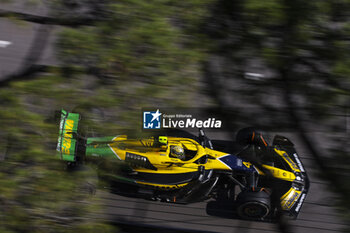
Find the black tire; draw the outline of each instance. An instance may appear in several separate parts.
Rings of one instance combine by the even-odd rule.
[[[252,220],[250,219],[261,220],[265,218],[265,217],[269,215],[271,208],[270,199],[270,195],[267,193],[263,191],[256,192],[252,191],[244,191],[239,194],[236,201],[237,201],[238,205],[236,211],[237,209],[237,214],[243,219],[247,219]]]

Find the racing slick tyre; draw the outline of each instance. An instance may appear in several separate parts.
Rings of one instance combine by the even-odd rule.
[[[237,200],[238,205],[236,210],[239,217],[243,219],[247,219],[252,220],[252,219],[259,220],[264,219],[270,212],[271,207],[270,200],[270,195],[267,193],[263,191],[242,191],[238,196],[236,202]]]

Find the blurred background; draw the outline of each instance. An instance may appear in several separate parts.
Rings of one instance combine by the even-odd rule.
[[[350,142],[350,0],[289,1],[285,0],[190,0],[184,1],[152,0],[1,0],[0,5],[0,202],[0,232],[255,232],[350,232]],[[54,155],[59,126],[51,120],[56,110],[65,109],[82,113],[87,124],[96,134],[114,135],[123,128],[140,128],[140,108],[201,108],[203,112],[214,111],[225,121],[225,130],[209,132],[209,137],[232,140],[238,128],[253,126],[263,129],[270,135],[279,134],[285,135],[293,141],[310,175],[311,188],[298,220],[278,223],[251,222],[206,215],[204,203],[185,206],[176,206],[123,197],[109,193],[101,183],[95,195],[84,195],[78,190],[90,188],[81,186],[85,181],[97,178],[92,168],[74,176],[66,171]]]

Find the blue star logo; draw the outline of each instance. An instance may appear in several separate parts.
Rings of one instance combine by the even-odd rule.
[[[161,127],[161,114],[163,114],[159,112],[159,109],[156,110],[158,111],[147,111],[143,112],[143,128],[146,129],[160,129]]]

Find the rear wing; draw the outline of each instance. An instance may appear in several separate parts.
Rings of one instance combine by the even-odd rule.
[[[59,131],[58,141],[56,150],[57,150],[62,160],[71,162],[75,162],[76,161],[76,157],[78,144],[75,135],[77,135],[78,129],[78,124],[80,119],[80,115],[77,113],[70,113],[64,110],[61,110],[60,118]]]

